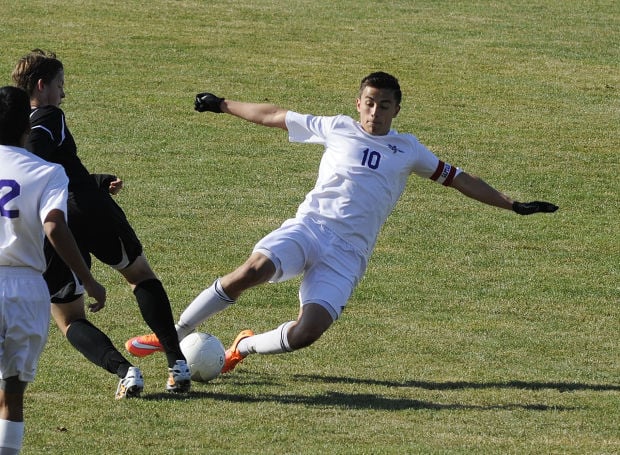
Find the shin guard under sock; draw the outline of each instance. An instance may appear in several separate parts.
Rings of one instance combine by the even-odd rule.
[[[180,340],[196,329],[197,326],[215,314],[227,308],[235,302],[227,296],[222,287],[218,278],[210,287],[202,291],[186,308],[181,315],[177,326],[177,330]]]
[[[277,328],[265,333],[255,335],[241,340],[238,346],[239,352],[244,356],[255,353],[262,354],[278,354],[293,351],[288,341],[288,331],[290,327],[296,321],[289,321],[282,324]]]
[[[171,306],[166,292],[161,282],[157,279],[149,279],[138,284],[133,291],[135,296],[142,316],[144,320],[157,337],[162,345],[166,354],[169,367],[173,367],[178,359],[186,360],[181,351],[172,313]]]
[[[96,365],[122,378],[126,375],[128,368],[132,366],[115,347],[109,337],[86,319],[78,319],[70,324],[66,333],[66,337],[73,347],[77,349],[83,356]]]

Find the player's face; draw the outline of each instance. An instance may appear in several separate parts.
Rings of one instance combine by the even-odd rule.
[[[401,108],[397,101],[392,90],[386,89],[380,89],[368,86],[362,91],[360,98],[357,99],[357,110],[360,115],[360,122],[363,129],[368,133],[372,135],[384,135],[388,133],[391,127],[392,121],[396,116]]]
[[[61,103],[65,96],[64,87],[64,71],[61,70],[48,84],[40,83],[39,87],[40,91],[38,96],[39,100],[39,105],[52,105],[58,107]]]

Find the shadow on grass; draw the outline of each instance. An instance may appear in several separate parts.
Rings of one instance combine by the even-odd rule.
[[[612,384],[593,384],[562,382],[515,381],[492,382],[450,381],[443,382],[425,381],[390,381],[334,376],[306,375],[294,375],[294,379],[301,380],[336,383],[374,385],[399,388],[419,388],[429,390],[449,390],[472,389],[507,389],[534,390],[555,389],[561,392],[584,391],[620,391],[620,385]]]
[[[511,403],[484,405],[461,403],[441,403],[398,397],[389,397],[371,393],[351,393],[330,391],[316,394],[300,394],[255,393],[257,387],[266,387],[275,386],[274,377],[269,375],[238,373],[225,379],[229,385],[245,389],[249,386],[253,388],[252,392],[244,393],[212,392],[199,390],[209,385],[198,385],[189,395],[179,395],[157,394],[143,395],[143,399],[152,400],[169,400],[206,399],[236,403],[256,403],[265,402],[322,407],[336,407],[348,409],[402,410],[412,409],[447,410],[518,410],[541,411],[567,411],[579,409],[575,407],[558,406],[539,403]],[[307,375],[293,375],[287,377],[294,381],[320,383],[331,383],[354,384],[392,388],[419,388],[429,390],[496,389],[507,388],[525,390],[555,389],[561,392],[582,390],[603,391],[620,391],[620,386],[614,385],[584,384],[579,383],[514,381],[498,382],[479,382],[457,381],[453,382],[409,381],[392,381],[333,376]],[[285,381],[286,387],[290,389],[290,381]]]
[[[405,410],[510,410],[548,411],[568,411],[578,409],[573,407],[556,406],[541,404],[515,404],[479,405],[455,403],[441,403],[403,398],[391,398],[373,394],[330,392],[312,395],[294,394],[264,394],[222,393],[193,391],[186,395],[168,395],[163,393],[143,395],[142,399],[155,401],[164,400],[180,400],[207,399],[237,403],[265,403],[265,402],[330,408],[335,407],[346,409]]]

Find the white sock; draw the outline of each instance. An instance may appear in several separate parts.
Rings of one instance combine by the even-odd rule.
[[[235,302],[224,293],[218,278],[210,287],[202,291],[190,304],[182,313],[176,326],[178,336],[180,340],[195,330],[198,325],[213,315],[225,309]]]
[[[24,422],[18,422],[0,419],[0,454],[5,455],[12,455],[17,454],[20,452],[22,445],[24,433]]]
[[[287,335],[290,325],[296,321],[290,321],[281,325],[277,328],[273,330],[246,338],[240,341],[237,347],[242,356],[246,356],[253,353],[264,354],[278,354],[292,351],[289,344]]]

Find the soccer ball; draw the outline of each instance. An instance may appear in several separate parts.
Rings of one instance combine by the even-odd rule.
[[[206,382],[212,380],[220,374],[225,360],[225,348],[219,339],[213,335],[207,333],[195,332],[185,337],[180,343],[181,349],[186,358],[191,374],[191,380],[199,382]]]

